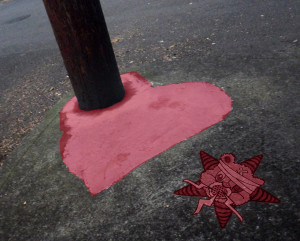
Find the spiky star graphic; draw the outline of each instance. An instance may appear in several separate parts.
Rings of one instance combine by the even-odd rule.
[[[195,183],[187,179],[182,180],[190,184],[174,192],[175,195],[190,196],[199,196],[209,198],[199,200],[197,208],[193,214],[199,213],[204,205],[209,206],[214,205],[215,211],[221,228],[224,228],[227,224],[232,214],[235,213],[242,222],[243,218],[235,208],[250,201],[269,203],[278,203],[281,201],[260,187],[264,184],[264,180],[253,176],[263,158],[263,155],[259,155],[238,163],[235,162],[235,156],[231,153],[222,154],[219,161],[203,151],[200,151],[200,157],[204,170],[201,174],[200,179]]]

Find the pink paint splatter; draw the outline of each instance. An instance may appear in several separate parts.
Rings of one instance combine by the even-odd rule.
[[[79,109],[76,97],[67,102],[60,113],[61,129],[63,133],[60,144],[62,158],[69,170],[84,181],[93,196],[119,181],[131,171],[143,163],[178,143],[194,135],[223,120],[232,109],[232,100],[226,93],[219,88],[209,83],[183,83],[154,87],[144,78],[137,73],[126,73],[121,76],[126,92],[125,98],[120,102],[108,108],[91,111],[83,111]]]

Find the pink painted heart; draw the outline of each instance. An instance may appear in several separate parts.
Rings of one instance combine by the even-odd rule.
[[[211,84],[201,82],[183,83],[154,87],[144,78],[137,73],[127,73],[120,76],[126,91],[125,98],[120,102],[108,108],[91,111],[83,111],[79,109],[76,97],[67,102],[60,113],[61,129],[63,133],[60,144],[62,159],[71,172],[83,180],[92,195],[96,194],[116,183],[141,164],[178,143],[194,135],[223,120],[232,109],[232,100],[223,90]]]

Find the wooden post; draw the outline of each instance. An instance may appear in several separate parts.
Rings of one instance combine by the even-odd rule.
[[[91,110],[108,107],[122,100],[125,94],[125,91],[121,81],[120,76],[115,57],[105,21],[99,0],[43,0],[48,15],[68,73],[81,110]]]

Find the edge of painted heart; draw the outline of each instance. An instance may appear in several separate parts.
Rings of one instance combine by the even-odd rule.
[[[136,72],[131,72],[120,75],[126,92],[122,101],[108,108],[91,111],[84,111],[79,109],[76,97],[70,99],[60,112],[60,129],[63,133],[60,142],[60,149],[61,157],[71,173],[82,179],[92,195],[96,194],[108,188],[122,179],[133,170],[148,160],[177,144],[201,132],[226,118],[232,109],[232,99],[221,89],[212,84],[204,82],[187,82],[153,87],[151,83]]]

